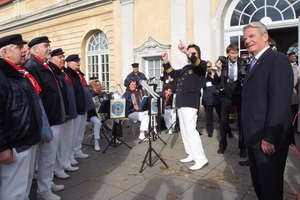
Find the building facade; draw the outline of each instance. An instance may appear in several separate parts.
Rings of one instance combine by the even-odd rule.
[[[194,43],[200,46],[202,53],[202,59],[215,61],[220,55],[224,55],[226,46],[230,43],[236,43],[240,48],[242,54],[246,52],[242,42],[242,27],[252,21],[261,21],[267,25],[270,35],[277,43],[278,50],[287,53],[293,51],[298,52],[298,19],[300,12],[300,0],[185,0],[61,0],[0,0],[0,37],[15,33],[21,33],[26,41],[38,36],[47,35],[51,41],[52,48],[62,48],[67,56],[75,53],[80,55],[82,71],[86,73],[86,79],[97,76],[107,88],[111,92],[117,91],[123,93],[123,82],[127,74],[131,72],[131,63],[140,62],[140,71],[144,72],[148,78],[159,76],[162,63],[161,55],[164,51],[169,53],[171,62],[174,68],[181,68],[186,62],[186,57],[176,48],[180,40],[186,44]],[[152,81],[158,84],[158,88],[162,88],[158,77]]]

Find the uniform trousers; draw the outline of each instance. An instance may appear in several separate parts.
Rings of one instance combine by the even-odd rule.
[[[36,144],[28,149],[22,152],[17,153],[13,148],[13,155],[14,163],[8,165],[4,165],[0,164],[0,200],[28,200],[32,182],[34,168],[36,153]]]
[[[51,191],[51,186],[53,178],[54,168],[55,163],[56,159],[56,155],[59,143],[59,141],[61,130],[61,125],[52,125],[51,128],[53,136],[53,138],[50,143],[42,142],[41,141],[38,145],[38,167],[37,180],[38,186],[37,193],[40,194],[44,194],[49,191]]]
[[[57,151],[56,156],[56,160],[54,168],[54,173],[57,174],[61,174],[65,172],[64,169],[67,168],[71,167],[70,160],[70,156],[71,152],[72,144],[73,133],[74,119],[70,120],[68,120],[64,123],[61,126],[61,133],[59,137],[59,142]]]
[[[261,149],[254,149],[248,148],[248,154],[250,162],[250,168],[251,176],[254,188],[257,196],[259,200],[282,200],[283,198],[284,177],[284,173],[288,152],[288,147],[284,149],[276,149],[276,152],[271,155],[264,154]]]
[[[96,116],[92,116],[90,119],[90,120],[93,125],[93,131],[94,139],[98,140],[99,138],[100,140],[100,129],[102,125],[102,124],[98,117]]]
[[[145,111],[141,112],[134,112],[130,114],[129,114],[128,118],[131,120],[136,120],[141,122],[140,127],[140,131],[148,131],[149,125],[149,118],[148,111]],[[154,124],[152,125],[156,126],[157,124],[154,116]]]
[[[71,157],[69,158],[74,158],[74,155],[84,154],[83,153],[81,149],[82,147],[82,143],[86,127],[87,113],[86,111],[84,115],[77,115],[79,116],[75,119],[74,120],[74,131],[72,141],[72,148]]]
[[[163,119],[164,117],[165,124],[168,130],[169,129],[172,127],[170,126],[174,126],[171,128],[174,128],[175,127],[176,117],[176,110],[174,109],[165,109],[164,112]]]
[[[186,107],[180,107],[182,108],[178,108],[178,113],[180,128],[182,138],[185,150],[189,157],[191,157],[193,160],[201,162],[205,162],[207,159],[204,152],[201,140],[200,135],[196,128],[198,110],[194,108]]]

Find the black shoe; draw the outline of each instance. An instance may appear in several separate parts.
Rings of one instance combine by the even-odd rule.
[[[240,149],[240,157],[243,158],[247,157],[247,151],[244,149]]]
[[[224,153],[226,148],[222,147],[220,147],[217,152],[219,154],[223,154]]]
[[[233,138],[233,136],[232,132],[229,132],[227,133],[229,138]]]
[[[240,166],[250,166],[250,161],[248,160],[244,161],[240,161],[238,162]]]

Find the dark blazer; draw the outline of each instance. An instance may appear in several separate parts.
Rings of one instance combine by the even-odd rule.
[[[238,76],[237,80],[233,83],[228,83],[228,61],[222,69],[221,75],[220,77],[215,74],[215,80],[220,86],[220,87],[224,88],[223,94],[229,98],[240,98],[242,93],[242,88],[241,83],[243,75],[242,76],[241,69],[241,65],[242,59],[240,58],[237,59],[238,72]]]
[[[294,142],[290,111],[290,106],[293,90],[293,73],[289,61],[285,55],[281,53],[273,51],[269,48],[259,58],[251,71],[252,72],[247,71],[243,88],[242,101],[242,122],[245,141],[248,148],[261,148],[261,141],[264,140],[275,145],[275,149],[285,148],[293,142]]]
[[[58,125],[64,123],[66,119],[64,107],[63,102],[63,100],[60,94],[61,91],[54,78],[54,75],[50,70],[46,69],[40,61],[32,55],[30,59],[26,64],[25,66],[29,72],[29,73],[33,75],[39,84],[42,90],[40,94],[47,116],[49,120],[50,125]]]
[[[176,93],[176,106],[180,108],[181,107],[190,107],[192,108],[199,109],[200,101],[200,90],[203,86],[205,82],[206,62],[202,60],[201,61],[196,57],[192,55],[190,59],[192,63],[193,64],[188,64],[183,67],[183,68],[178,70],[174,70],[171,66],[170,63],[163,64],[164,70],[173,78],[178,78]]]

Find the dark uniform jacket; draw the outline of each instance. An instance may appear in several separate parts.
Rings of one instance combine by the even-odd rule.
[[[174,70],[171,66],[169,62],[165,64],[163,64],[164,70],[173,78],[178,78],[176,93],[176,105],[178,108],[183,107],[189,107],[193,108],[198,109],[200,104],[200,90],[204,83],[205,82],[206,62],[200,59],[193,55],[190,59],[192,63],[185,66],[182,69],[178,70]]]
[[[69,120],[77,118],[77,112],[75,98],[74,92],[73,83],[69,84],[66,79],[64,75],[62,74],[62,70],[60,69],[51,62],[49,62],[49,65],[56,77],[59,82],[59,84],[63,99],[64,103],[67,120]]]
[[[0,152],[14,148],[19,152],[27,149],[41,141],[41,134],[43,121],[41,117],[42,113],[41,109],[38,103],[39,98],[30,82],[20,73],[2,59],[0,59]],[[21,147],[20,151],[17,149]]]
[[[136,76],[134,72],[131,72],[131,73],[127,75],[126,79],[124,81],[124,86],[127,87],[128,87],[129,81],[132,80],[136,80],[137,82],[138,85],[139,83],[139,81],[142,80],[147,80],[147,79],[144,73],[140,72],[136,73],[138,74]]]
[[[63,70],[65,70],[65,71],[69,76],[72,79],[74,88],[75,96],[76,107],[77,109],[77,114],[82,115],[84,115],[87,110],[86,110],[84,90],[79,76],[74,70],[69,67]],[[79,71],[79,73],[83,73]]]
[[[42,100],[47,116],[49,120],[50,126],[57,125],[64,123],[66,119],[63,102],[61,95],[60,89],[55,80],[52,72],[44,67],[42,63],[36,58],[32,55],[30,59],[26,64],[25,66],[29,72],[33,75],[39,84],[42,89],[40,96]]]

